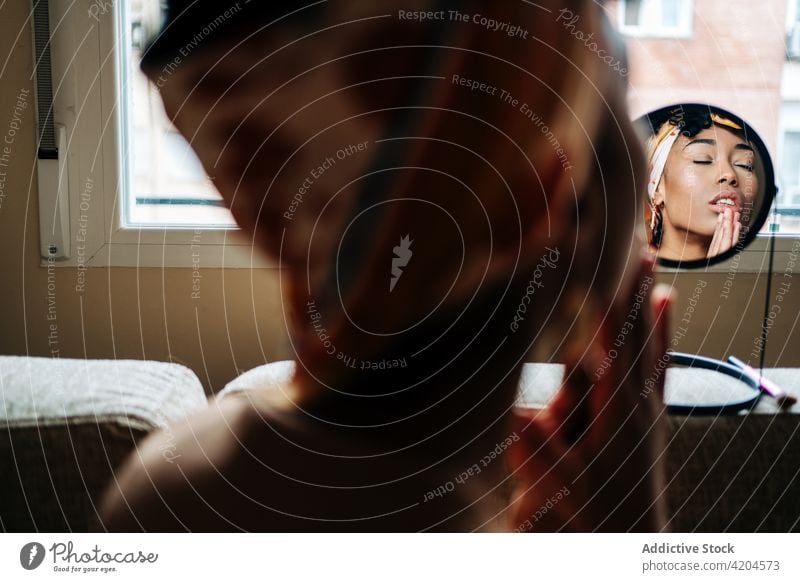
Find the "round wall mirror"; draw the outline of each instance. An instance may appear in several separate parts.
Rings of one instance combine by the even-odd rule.
[[[724,109],[706,104],[686,103],[660,108],[640,118],[635,124],[645,141],[648,165],[648,179],[645,204],[644,229],[651,249],[661,265],[674,268],[699,268],[725,260],[749,245],[755,238],[766,221],[777,190],[772,163],[765,144],[753,128],[738,116]]]

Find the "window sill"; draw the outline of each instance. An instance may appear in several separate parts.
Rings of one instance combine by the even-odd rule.
[[[678,31],[662,30],[664,31],[634,28],[622,27],[619,32],[626,37],[638,39],[669,40],[691,40],[694,36],[692,31]]]
[[[73,243],[71,259],[54,262],[53,266],[74,268],[82,265],[86,268],[103,267],[216,268],[279,268],[279,264],[253,247],[237,229],[122,229],[116,232],[112,242],[103,244],[90,252]],[[706,273],[767,273],[769,261],[769,236],[759,236],[749,247],[729,260],[703,269]],[[775,242],[774,273],[800,271],[800,235],[778,235]],[[691,272],[686,270],[658,267],[659,272]],[[48,261],[42,258],[41,267],[48,267]]]
[[[40,263],[42,267],[54,266],[72,268],[147,267],[172,268],[278,268],[278,262],[268,258],[248,241],[237,228],[201,229],[126,228],[115,231],[110,241],[97,245],[93,248],[73,239],[70,259],[50,263],[44,258]]]
[[[748,247],[728,260],[703,269],[689,271],[687,270],[658,267],[659,272],[698,272],[731,274],[732,273],[766,273],[769,268],[769,235],[759,235]],[[800,265],[797,261],[800,257],[800,235],[775,235],[775,252],[773,266],[773,273],[791,273],[796,270],[800,270]]]

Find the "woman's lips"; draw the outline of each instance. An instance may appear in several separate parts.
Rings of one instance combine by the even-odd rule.
[[[714,212],[721,213],[730,208],[733,212],[740,212],[742,205],[739,196],[734,192],[723,192],[714,197],[709,203],[709,204]]]

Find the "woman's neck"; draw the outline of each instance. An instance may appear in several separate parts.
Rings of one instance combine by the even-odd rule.
[[[684,230],[679,230],[665,224],[665,230],[658,253],[659,258],[686,261],[702,259],[707,258],[708,251],[711,241],[711,237],[694,233]]]
[[[402,336],[381,341],[366,337],[349,328],[332,332],[333,342],[340,351],[372,361],[403,361],[403,365],[381,369],[345,365],[325,352],[316,337],[310,336],[300,347],[302,363],[298,368],[293,399],[295,406],[305,412],[310,421],[341,428],[342,433],[366,442],[374,441],[380,447],[405,448],[415,451],[425,458],[438,459],[456,454],[467,459],[493,448],[500,441],[508,437],[509,418],[516,399],[521,366],[531,344],[530,330],[509,335],[509,326],[528,281],[515,280],[506,288],[488,289],[466,305],[459,305],[428,320]]]
[[[489,374],[476,374],[470,379],[458,382],[457,374],[448,374],[430,379],[399,394],[377,397],[361,397],[349,396],[304,379],[290,392],[291,406],[300,414],[306,416],[309,422],[340,428],[341,433],[381,449],[414,449],[424,457],[468,459],[480,454],[487,455],[500,442],[509,437],[508,419],[516,398],[519,373],[519,368],[505,378],[493,377]]]

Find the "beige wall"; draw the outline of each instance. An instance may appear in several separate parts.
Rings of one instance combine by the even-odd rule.
[[[128,268],[89,268],[82,300],[75,290],[76,268],[55,268],[55,320],[48,320],[48,268],[40,266],[38,251],[38,211],[35,172],[35,116],[33,96],[31,31],[26,21],[31,4],[17,1],[0,6],[0,68],[0,108],[0,141],[6,136],[19,89],[29,89],[31,96],[19,130],[14,137],[6,173],[0,221],[0,354],[50,356],[56,349],[61,357],[150,359],[183,363],[192,368],[207,388],[217,390],[238,373],[265,362],[291,356],[281,313],[277,270],[202,269],[200,300],[189,300],[192,282],[192,269]],[[49,343],[50,326],[56,325],[55,343]]]
[[[732,354],[743,360],[757,362],[760,355],[759,347],[765,306],[766,276],[746,273],[718,273],[686,272],[681,274],[661,273],[657,278],[658,282],[670,284],[675,288],[676,296],[671,319],[672,338],[679,342],[671,349],[725,359]],[[765,364],[769,366],[800,367],[800,330],[798,324],[800,313],[800,282],[794,277],[785,278],[783,271],[773,277]],[[786,282],[791,286],[781,292],[781,286]]]
[[[190,269],[128,268],[90,268],[82,298],[75,293],[76,269],[54,268],[55,320],[49,320],[48,269],[40,266],[38,251],[38,217],[35,174],[35,116],[32,98],[11,148],[9,167],[0,169],[7,172],[0,218],[0,354],[50,356],[56,349],[60,357],[148,359],[179,362],[193,368],[208,390],[217,390],[238,373],[267,361],[291,357],[281,310],[277,270],[203,269],[201,299],[187,300],[193,277]],[[698,278],[707,281],[698,303],[702,309],[692,315],[687,334],[676,347],[681,350],[695,350],[714,357],[733,352],[746,359],[753,348],[763,312],[763,283],[755,275],[737,274],[728,299],[720,297],[727,274],[665,274],[659,278],[675,284],[679,293],[673,319],[679,326]],[[30,31],[25,29],[15,44],[15,36],[25,24],[29,5],[22,1],[0,6],[0,78],[0,136],[6,136],[18,92],[24,88],[31,90],[32,55]],[[800,367],[800,335],[795,324],[800,307],[800,282],[786,293],[770,334],[767,363]],[[51,325],[57,326],[51,342]]]

